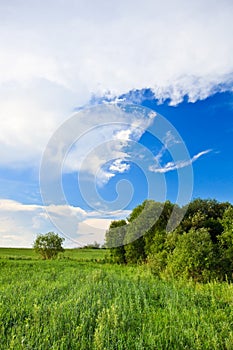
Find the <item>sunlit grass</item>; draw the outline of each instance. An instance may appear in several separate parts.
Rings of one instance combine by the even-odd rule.
[[[92,262],[80,262],[73,260],[44,261],[38,260],[5,260],[0,260],[0,349],[101,349],[222,349],[233,349],[233,286],[226,283],[214,283],[203,285],[199,284],[158,280],[144,267],[115,266],[108,264],[100,264]]]

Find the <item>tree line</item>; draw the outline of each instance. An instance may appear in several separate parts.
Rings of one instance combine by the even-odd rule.
[[[154,274],[161,276],[192,278],[197,281],[208,281],[212,279],[225,280],[233,280],[233,206],[227,202],[221,202],[211,199],[195,199],[189,205],[181,207],[168,201],[164,203],[156,202],[152,200],[146,200],[132,211],[128,218],[124,220],[112,221],[105,237],[106,247],[110,249],[111,258],[114,262],[122,264],[130,264],[147,263],[150,267]],[[184,217],[181,222],[180,217]]]

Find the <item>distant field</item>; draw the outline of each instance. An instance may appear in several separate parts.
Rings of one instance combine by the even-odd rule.
[[[66,249],[64,253],[60,254],[60,258],[65,258],[72,259],[80,261],[86,261],[103,260],[108,253],[108,251],[104,249]],[[22,259],[23,260],[30,260],[39,259],[40,257],[36,254],[34,250],[29,248],[0,248],[0,259],[18,260]]]
[[[98,260],[102,260],[106,257],[104,256],[108,256],[108,250],[104,249],[66,249],[63,255],[62,253],[62,255],[64,258],[69,257],[67,258],[74,259],[80,261]]]

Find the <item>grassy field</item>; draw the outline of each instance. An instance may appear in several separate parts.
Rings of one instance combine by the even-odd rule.
[[[76,349],[114,350],[119,349],[135,350],[150,349],[233,349],[233,286],[226,283],[215,283],[203,285],[184,282],[164,281],[156,279],[145,266],[135,267],[102,264],[93,261],[92,251],[88,253],[72,252],[77,259],[62,259],[54,261],[44,261],[33,258],[32,252],[22,250],[22,255],[16,260],[16,252],[8,251],[8,256],[15,256],[14,260],[6,258],[0,259],[0,349],[6,350],[11,349],[59,350]],[[86,260],[90,257],[89,262],[82,262],[75,254],[84,254]],[[23,256],[32,258],[23,260]]]
[[[103,260],[108,253],[107,250],[103,249],[66,249],[64,253],[60,254],[59,258],[64,259],[68,258],[72,260],[83,261],[88,261]],[[39,257],[35,252],[33,249],[27,248],[0,248],[0,259],[19,260],[32,260],[39,259]]]

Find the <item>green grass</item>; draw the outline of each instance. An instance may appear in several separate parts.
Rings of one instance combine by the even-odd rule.
[[[64,258],[75,259],[73,260],[84,261],[91,261],[95,260],[99,261],[105,259],[106,256],[108,256],[108,250],[104,249],[66,249],[64,253],[65,254],[60,255],[64,257]]]
[[[108,253],[108,251],[104,249],[66,249],[64,253],[63,253],[58,256],[62,259],[69,259],[81,261],[88,261],[103,260]],[[0,248],[0,259],[17,260],[33,260],[41,258],[36,254],[34,250],[29,248]]]
[[[40,260],[13,260],[1,259],[0,264],[0,349],[33,349],[37,350],[56,349],[110,350],[123,349],[132,350],[149,349],[233,349],[233,286],[225,283],[214,283],[205,285],[180,282],[169,282],[156,279],[145,266],[139,267],[118,266],[73,260],[44,261]]]
[[[36,259],[37,257],[33,249],[27,248],[0,248],[0,259],[6,258],[7,259]]]

